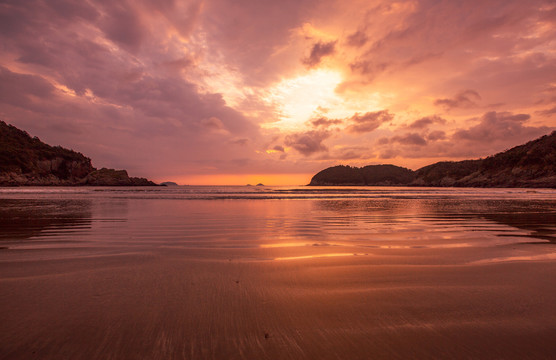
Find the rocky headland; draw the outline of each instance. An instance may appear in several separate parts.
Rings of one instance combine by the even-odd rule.
[[[352,186],[421,186],[444,187],[515,187],[556,188],[556,131],[551,134],[510,149],[483,159],[458,161],[447,161],[431,164],[415,171],[394,165],[370,165],[361,168],[341,165],[325,169],[314,175],[309,185],[314,186],[339,185]]]
[[[0,120],[0,186],[76,186],[80,185],[103,186],[156,186],[156,184],[144,178],[129,177],[125,170],[97,169],[92,166],[91,159],[78,152],[57,146],[51,146],[42,142],[36,137],[32,137],[26,132],[4,122]]]

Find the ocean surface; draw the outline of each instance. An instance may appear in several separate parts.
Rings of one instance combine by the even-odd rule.
[[[451,188],[203,186],[176,186],[172,187],[96,187],[0,188],[0,359],[432,359],[552,359],[556,350],[556,189],[485,189]]]

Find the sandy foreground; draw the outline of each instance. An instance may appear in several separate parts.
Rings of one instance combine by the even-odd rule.
[[[77,259],[2,262],[0,286],[0,356],[4,359],[95,359],[244,358],[257,359],[336,358],[350,359],[385,358],[481,358],[549,359],[556,353],[556,287],[553,276],[556,272],[556,264],[551,261],[533,261],[461,266],[425,265],[399,264],[401,258],[380,256],[344,256],[276,261],[234,260],[234,254],[222,254],[223,259],[210,259],[205,250],[193,255],[180,249],[166,248],[151,252],[107,256],[89,256]],[[414,257],[426,257],[430,255],[414,249]]]
[[[553,216],[541,202],[520,207],[504,203],[504,217],[499,217],[499,204],[469,202],[464,209],[461,201],[419,202],[414,200],[371,202],[275,201],[226,201],[101,200],[88,201],[3,202],[4,228],[0,252],[0,359],[552,359],[556,353],[556,250],[550,241],[554,235]]]

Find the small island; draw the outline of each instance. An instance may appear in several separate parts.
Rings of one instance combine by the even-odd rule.
[[[78,152],[58,146],[49,146],[36,137],[32,137],[26,132],[4,122],[0,120],[0,186],[82,186],[86,185],[93,186],[158,186],[153,182],[144,178],[130,177],[126,170],[118,170],[103,168],[97,169],[92,166],[91,159]]]
[[[160,183],[161,186],[180,186],[177,183],[169,181],[164,182]]]
[[[507,187],[556,188],[556,131],[540,138],[483,159],[458,161],[443,161],[426,166],[415,171],[394,165],[371,165],[360,168],[342,165],[327,168],[314,175],[309,185],[314,186],[416,186],[439,187]]]

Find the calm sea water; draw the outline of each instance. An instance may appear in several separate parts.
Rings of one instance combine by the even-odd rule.
[[[180,186],[149,188],[105,187],[61,188],[0,188],[0,358],[369,358],[549,358],[555,353],[556,315],[553,305],[556,300],[556,191],[548,189],[453,189],[449,188]]]
[[[347,253],[358,253],[361,249],[384,248],[432,248],[499,247],[505,244],[542,243],[556,242],[556,191],[549,189],[471,189],[429,188],[349,187],[176,186],[172,187],[156,187],[0,188],[0,236],[3,248],[16,249],[35,247],[117,247],[124,244],[126,248],[159,244],[222,248],[283,248],[310,246],[312,250],[298,249],[301,253],[321,253],[320,245],[354,247]],[[552,246],[538,256],[553,257]]]

